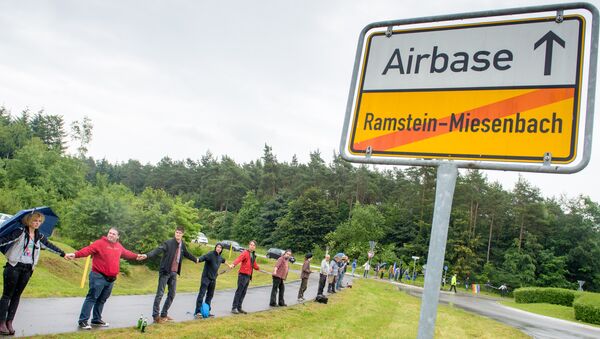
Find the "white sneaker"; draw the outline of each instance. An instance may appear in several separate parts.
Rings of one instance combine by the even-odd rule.
[[[87,330],[91,330],[91,326],[86,322],[88,321],[83,322],[85,321],[79,321],[78,326],[80,329]]]

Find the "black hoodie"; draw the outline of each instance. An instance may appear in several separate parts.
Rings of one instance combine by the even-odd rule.
[[[203,255],[198,258],[199,262],[205,262],[202,275],[202,279],[216,280],[218,274],[218,270],[221,264],[225,263],[225,259],[221,257],[222,252],[221,250],[221,254],[217,254],[216,247],[221,244],[215,244],[215,250],[209,252]]]

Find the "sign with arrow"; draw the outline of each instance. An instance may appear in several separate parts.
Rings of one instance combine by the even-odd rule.
[[[360,60],[357,53],[357,65],[340,152],[346,160],[371,163],[416,164],[402,159],[447,159],[463,162],[461,167],[484,168],[481,163],[499,163],[494,169],[503,169],[502,164],[532,164],[538,167],[569,165],[582,158],[585,118],[592,93],[587,92],[590,69],[596,67],[594,38],[591,23],[597,14],[587,8],[558,13],[546,10],[539,13],[417,23],[413,20],[408,24],[372,24],[363,30]]]

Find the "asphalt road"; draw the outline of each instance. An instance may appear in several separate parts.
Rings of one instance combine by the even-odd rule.
[[[523,311],[502,305],[494,299],[483,296],[475,296],[471,294],[457,293],[442,291],[440,294],[440,303],[450,304],[460,308],[501,322],[516,328],[535,338],[600,338],[600,328],[535,314]],[[422,288],[403,284],[398,284],[401,290],[407,291],[409,294],[420,297],[422,292]]]
[[[84,298],[80,297],[71,297],[67,298],[25,298],[21,300],[14,324],[16,335],[21,337],[44,334],[54,334],[78,331],[77,321]],[[106,303],[103,312],[103,320],[109,323],[111,328],[119,328],[135,326],[141,314],[148,318],[150,326],[161,326],[152,324],[152,307],[155,295],[131,295],[129,296],[111,296]],[[193,313],[196,301],[197,293],[177,293],[168,314],[177,321],[188,321],[194,319]],[[269,302],[271,286],[253,287],[251,283],[243,304],[243,309],[249,312],[255,312],[271,309]],[[216,291],[212,303],[212,311],[217,317],[228,316],[235,316],[230,313],[235,289]],[[285,300],[287,305],[297,304],[297,297],[300,281],[294,281],[285,284]],[[318,286],[318,273],[312,273],[304,296],[307,301],[315,298]],[[92,331],[99,331],[104,329],[92,329]],[[253,274],[265,274],[259,272]],[[245,315],[234,315],[239,317]]]

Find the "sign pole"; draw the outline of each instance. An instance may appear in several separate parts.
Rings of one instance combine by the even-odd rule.
[[[422,339],[434,338],[434,334],[442,272],[443,268],[450,214],[458,171],[457,166],[452,163],[443,163],[438,167],[437,172],[436,194],[434,212],[427,262],[427,273],[425,276],[424,290],[421,303],[421,307],[417,338]]]

